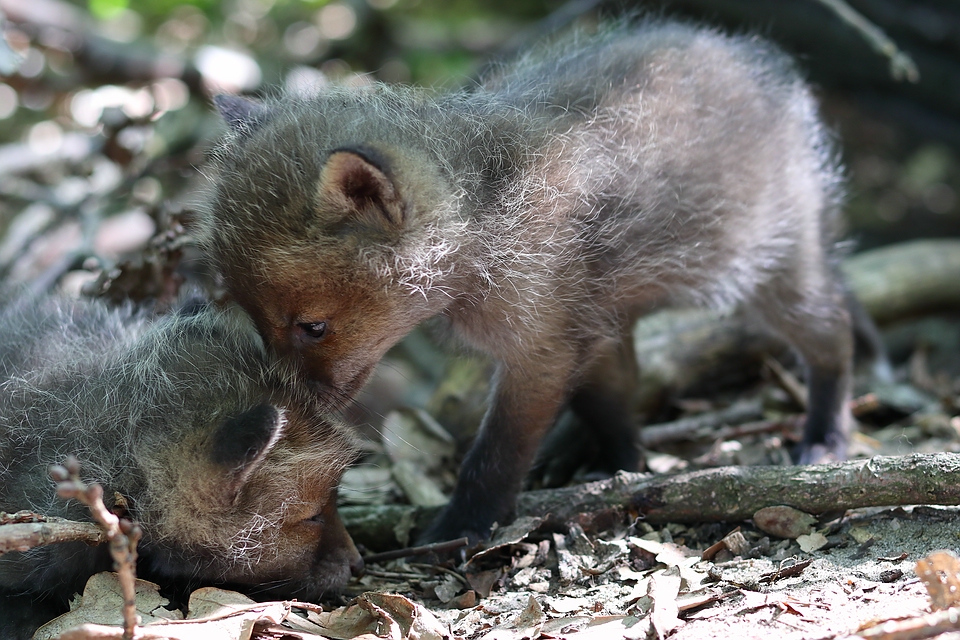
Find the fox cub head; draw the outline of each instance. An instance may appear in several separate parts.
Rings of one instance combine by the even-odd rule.
[[[146,533],[142,554],[151,576],[176,578],[193,576],[216,583],[255,586],[260,595],[314,600],[324,593],[341,588],[363,563],[337,512],[337,485],[344,467],[354,457],[348,441],[328,419],[280,394],[266,393],[238,405],[218,407],[205,421],[195,417],[192,429],[182,432],[175,438],[153,437],[149,453],[139,456],[146,479],[146,490],[132,516],[143,518]]]
[[[377,88],[366,90],[331,89],[307,101],[288,100],[267,105],[222,95],[215,102],[231,130],[217,153],[216,184],[211,204],[201,220],[200,238],[236,300],[251,313],[262,335],[274,350],[299,365],[320,395],[333,406],[343,403],[360,388],[384,353],[423,319],[437,314],[450,302],[449,285],[455,274],[451,255],[459,248],[448,232],[457,204],[437,162],[430,161],[421,145],[405,144],[404,136],[429,135],[415,130],[414,121],[382,131],[376,130],[391,109],[416,108],[415,94],[398,96],[395,89]]]
[[[362,561],[336,510],[337,486],[344,469],[356,455],[349,431],[322,411],[313,393],[299,384],[290,366],[270,356],[249,319],[237,308],[218,310],[208,306],[151,320],[98,302],[51,299],[0,307],[0,334],[17,337],[17,345],[0,354],[0,385],[5,391],[0,411],[0,467],[0,510],[30,509],[55,516],[89,520],[87,510],[74,501],[55,500],[46,468],[70,452],[80,460],[84,479],[102,484],[105,496],[123,496],[122,507],[144,530],[138,569],[143,576],[157,581],[256,586],[257,594],[312,599],[343,586]],[[3,554],[0,564],[0,589],[54,593],[79,587],[97,568],[98,549],[67,544],[42,547],[23,553]]]
[[[345,428],[321,411],[312,393],[299,387],[288,365],[270,358],[248,318],[237,308],[221,311],[206,307],[194,315],[164,319],[138,340],[146,349],[133,348],[127,357],[143,368],[155,368],[144,374],[156,397],[169,407],[169,415],[161,416],[162,406],[141,423],[134,458],[143,472],[145,491],[133,503],[145,530],[144,559],[151,573],[200,576],[216,583],[258,585],[258,592],[285,597],[316,598],[322,593],[343,586],[362,561],[336,511],[337,486],[344,468],[354,457],[351,440]]]

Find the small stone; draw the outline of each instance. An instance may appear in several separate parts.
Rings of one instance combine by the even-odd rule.
[[[788,506],[773,506],[758,510],[752,517],[755,526],[766,533],[780,538],[795,539],[803,535],[809,535],[814,531],[813,526],[817,521],[814,517],[804,512]]]

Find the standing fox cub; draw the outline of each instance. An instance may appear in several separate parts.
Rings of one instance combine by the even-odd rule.
[[[631,399],[637,376],[629,334],[636,317],[669,303],[747,304],[804,357],[810,391],[808,421],[796,458],[803,463],[844,456],[850,419],[845,408],[851,385],[852,335],[845,294],[831,257],[842,178],[810,92],[786,56],[761,39],[728,36],[682,24],[654,21],[567,40],[538,50],[496,70],[473,90],[445,95],[383,85],[323,88],[315,97],[255,102],[223,95],[215,102],[231,131],[219,149],[215,196],[201,223],[201,237],[235,299],[253,314],[258,329],[275,351],[298,363],[321,397],[336,405],[357,393],[384,352],[424,319],[441,315],[462,342],[497,359],[496,387],[476,441],[466,457],[452,500],[424,537],[485,536],[493,522],[506,518],[540,440],[567,403],[592,428],[609,454],[611,469],[636,469],[639,458]]]
[[[318,411],[316,401],[292,384],[286,365],[272,363],[252,323],[238,309],[219,311],[206,307],[153,320],[90,301],[12,298],[0,307],[0,511],[15,512],[21,509],[77,520],[91,520],[86,506],[57,498],[47,469],[72,453],[81,460],[83,478],[102,484],[108,507],[121,507],[145,531],[139,547],[138,575],[170,587],[205,584],[256,585],[258,594],[309,600],[344,584],[361,561],[336,512],[336,488],[342,469],[352,458],[349,435]],[[38,625],[66,610],[68,601],[94,573],[112,569],[108,547],[71,542],[0,554],[0,635],[4,640],[30,638]]]

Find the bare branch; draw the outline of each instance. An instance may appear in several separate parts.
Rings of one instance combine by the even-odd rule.
[[[894,42],[878,27],[854,9],[844,0],[819,0],[822,4],[830,9],[849,25],[858,31],[876,52],[889,58],[891,75],[897,81],[907,80],[912,83],[918,83],[920,78],[918,69],[914,61],[909,55],[898,48]]]
[[[12,551],[26,551],[31,548],[60,542],[79,541],[91,544],[99,544],[107,540],[103,531],[95,524],[82,522],[78,522],[56,518],[46,518],[39,522],[3,524],[0,528],[0,553]]]
[[[138,525],[126,519],[122,520],[108,510],[103,502],[103,488],[97,484],[86,485],[79,477],[80,465],[76,458],[69,456],[63,466],[53,465],[50,469],[50,475],[58,483],[57,492],[60,497],[65,499],[76,498],[88,507],[94,519],[100,526],[110,544],[110,550],[120,582],[124,599],[123,613],[124,621],[123,640],[132,640],[136,632],[137,621],[135,593],[137,546],[142,534]]]

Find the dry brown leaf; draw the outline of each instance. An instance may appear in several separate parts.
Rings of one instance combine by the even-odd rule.
[[[541,627],[541,634],[550,638],[562,638],[576,633],[581,629],[587,626],[593,620],[593,616],[571,616],[546,620]]]
[[[508,546],[522,542],[528,535],[539,527],[544,518],[530,516],[526,516],[515,519],[511,524],[496,528],[486,548],[473,556],[467,564],[475,566],[481,561]]]
[[[191,593],[188,605],[188,613],[186,617],[189,620],[195,620],[207,617],[220,616],[244,609],[257,604],[254,600],[240,593],[211,587],[203,587]]]
[[[558,597],[544,599],[547,605],[553,612],[564,614],[578,611],[589,610],[591,603],[587,598],[577,597],[562,596]]]
[[[369,614],[370,613],[356,603],[330,612],[316,613],[310,612],[308,619],[321,627],[323,636],[335,640],[348,640],[366,635],[378,636],[377,632],[382,626],[378,618]]]
[[[527,601],[527,605],[512,621],[492,629],[482,636],[482,640],[532,640],[540,637],[542,628],[546,618],[542,608],[535,598],[531,595]]]
[[[672,543],[665,543],[643,538],[630,538],[628,542],[632,546],[637,547],[655,555],[655,559],[668,567],[688,567],[700,560],[700,552],[692,550],[686,547]]]
[[[632,616],[597,616],[579,632],[566,637],[570,640],[610,640],[614,639],[633,640],[646,640],[650,635],[651,622],[650,617],[639,618]]]
[[[378,611],[386,612],[398,622],[403,632],[403,637],[412,640],[442,640],[449,635],[444,625],[426,608],[400,595],[380,593],[367,593],[359,598],[361,604],[365,601],[370,603]]]
[[[706,572],[694,570],[693,566],[701,560],[700,553],[683,546],[672,543],[664,543],[642,538],[631,538],[628,543],[655,555],[655,559],[668,567],[676,567],[685,584],[683,586],[685,590],[697,590],[707,578]]]
[[[112,572],[103,572],[94,575],[87,581],[79,604],[72,610],[43,625],[35,634],[35,640],[46,640],[56,638],[66,631],[87,623],[102,625],[123,625],[122,607],[124,602],[119,581],[116,574]],[[143,580],[136,580],[137,613],[144,624],[160,619],[180,619],[180,612],[164,609],[170,602],[159,595],[159,585]]]
[[[936,610],[946,609],[960,604],[960,561],[954,553],[948,550],[943,550],[932,553],[926,557],[917,561],[915,572],[924,584],[929,594],[932,608]]]
[[[470,587],[483,598],[489,597],[494,585],[502,578],[504,574],[503,568],[485,571],[481,571],[476,573],[466,573],[466,578]]]
[[[514,623],[517,628],[526,628],[539,627],[544,622],[546,617],[542,608],[537,600],[531,595],[529,598],[527,607],[522,611]]]
[[[781,593],[764,593],[749,591],[741,589],[740,592],[744,597],[744,607],[737,612],[737,615],[756,610],[768,607],[775,607],[786,613],[792,614],[807,620],[806,614],[800,609],[818,606],[811,603],[801,601],[787,594]],[[819,608],[826,608],[824,605]]]
[[[159,586],[138,579],[136,589],[138,614],[143,624],[137,628],[136,639],[141,640],[168,638],[175,640],[249,640],[257,623],[278,624],[286,617],[289,607],[282,602],[257,603],[239,593],[213,588],[199,589],[191,595],[189,617],[182,621],[178,612],[165,609],[169,601],[159,596]],[[114,573],[100,573],[88,580],[79,606],[45,625],[35,633],[36,640],[46,640],[59,637],[63,640],[122,638],[122,607],[123,599],[118,579]]]
[[[827,538],[822,534],[818,532],[805,535],[801,535],[796,538],[796,541],[800,548],[805,553],[811,553],[825,547],[829,542]]]
[[[497,627],[485,633],[482,640],[533,640],[541,636],[542,627],[546,619],[543,609],[535,598],[531,595],[526,606],[517,617],[508,623]]]

